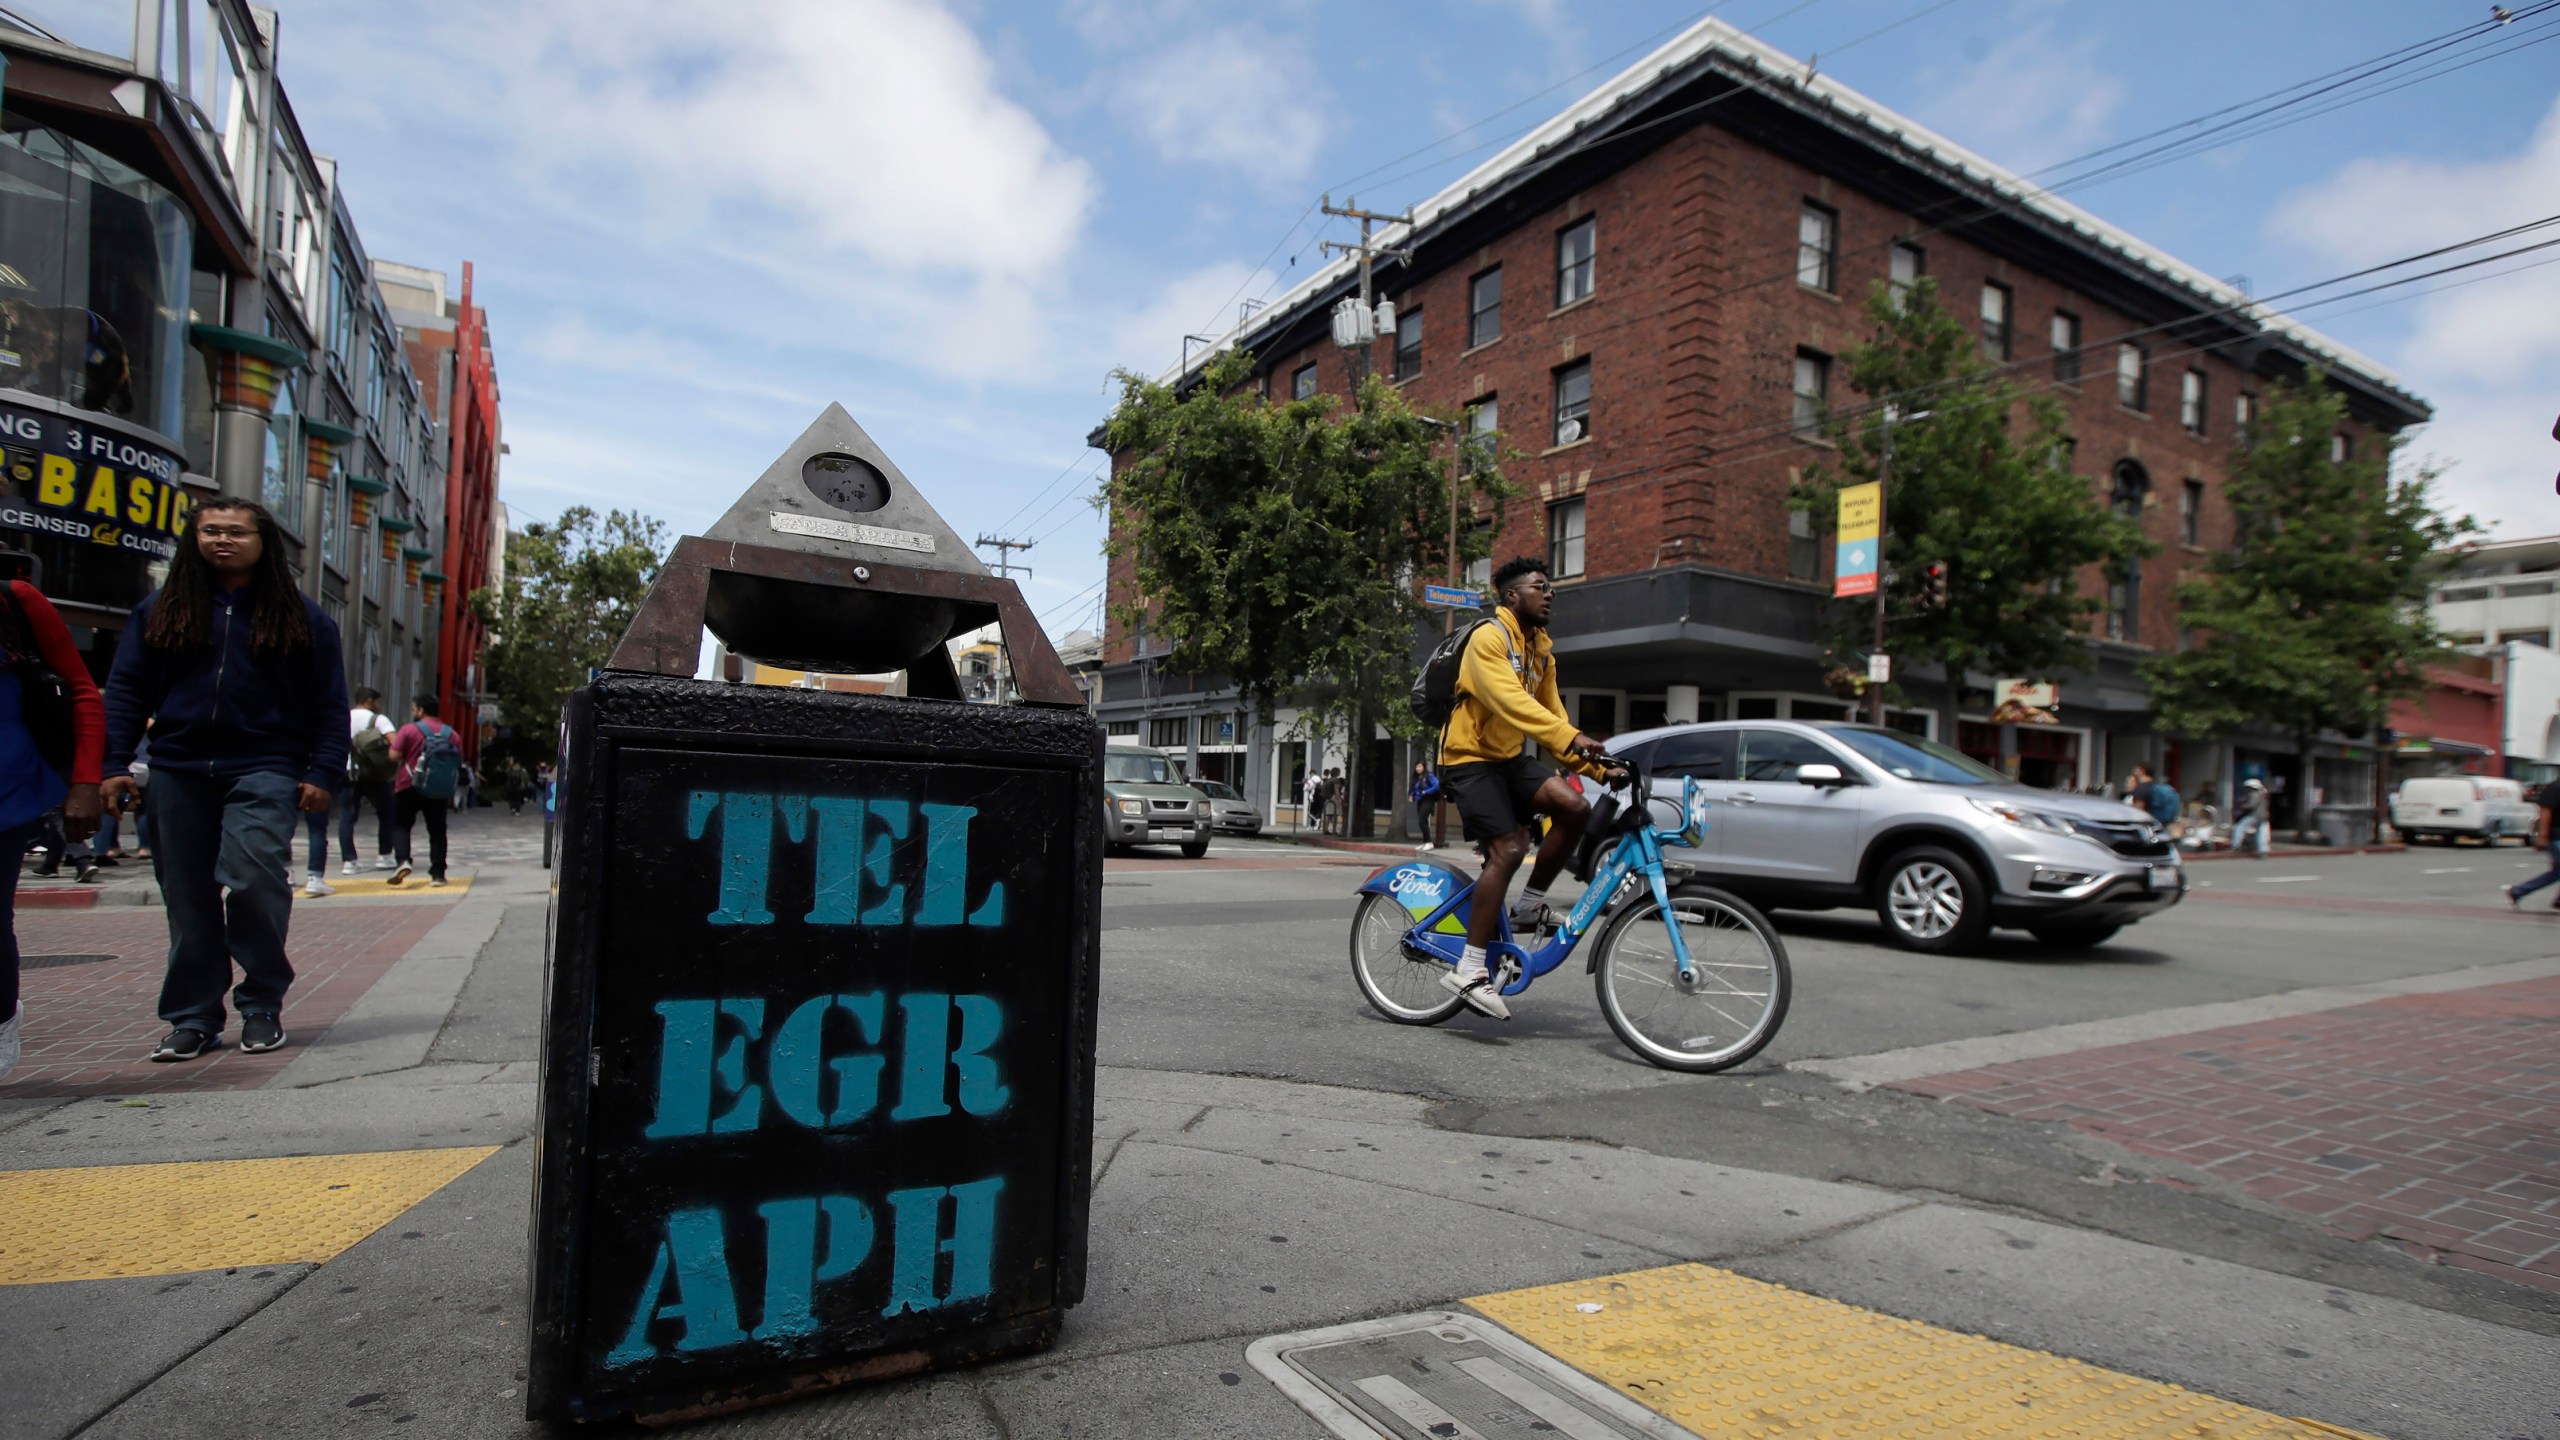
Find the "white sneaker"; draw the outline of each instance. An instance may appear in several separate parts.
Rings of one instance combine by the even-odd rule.
[[[0,1023],[0,1080],[4,1080],[15,1070],[21,1055],[21,1034],[23,1014],[23,1002],[5,1023]]]
[[[386,855],[378,855],[373,865],[374,869],[378,871],[386,871],[394,868],[395,862],[392,856]]]
[[[1490,974],[1484,971],[1466,974],[1453,970],[1439,977],[1442,987],[1457,995],[1468,1005],[1484,1015],[1506,1021],[1511,1018],[1506,1002],[1492,984]]]
[[[429,882],[430,888],[440,888],[447,887],[449,882],[443,878],[431,878]]]
[[[359,875],[359,868],[354,860],[343,861],[340,873],[342,878],[353,878]]]
[[[323,875],[315,873],[310,875],[301,893],[308,898],[317,898],[332,895],[336,892]]]
[[[402,885],[407,879],[411,873],[411,866],[405,863],[396,865],[387,881],[388,885],[396,887]]]

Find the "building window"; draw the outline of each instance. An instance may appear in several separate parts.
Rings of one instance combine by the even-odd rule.
[[[2344,432],[2332,436],[2330,451],[2330,458],[2333,464],[2348,464],[2352,458],[2353,451],[2352,440]]]
[[[1136,720],[1120,720],[1107,722],[1106,729],[1108,737],[1135,737],[1138,733],[1139,726]]]
[[[1469,348],[1480,347],[1501,337],[1501,268],[1497,266],[1471,278],[1469,290]]]
[[[1790,509],[1788,517],[1787,565],[1789,578],[1801,581],[1811,581],[1818,577],[1819,546],[1809,511]]]
[[[1561,579],[1579,576],[1584,571],[1585,500],[1577,497],[1550,506],[1548,510],[1549,569],[1550,578]]]
[[[2180,530],[2182,543],[2189,546],[2200,546],[2201,522],[2205,486],[2201,480],[2190,478],[2184,482],[2180,505]]]
[[[2050,337],[2053,353],[2053,377],[2057,383],[2076,388],[2082,379],[2081,340],[2081,320],[2071,312],[2056,311],[2051,320]]]
[[[2200,369],[2191,368],[2183,374],[2181,382],[2181,424],[2192,434],[2202,438],[2207,432],[2207,374]]]
[[[2234,417],[2235,429],[2244,439],[2255,421],[2257,396],[2242,391],[2234,396]]]
[[[2117,346],[2116,385],[2119,404],[2129,410],[2142,411],[2147,410],[2147,354],[2143,347],[2127,341]]]
[[[1830,359],[1818,352],[1800,349],[1794,360],[1793,383],[1793,427],[1798,439],[1820,439],[1827,410],[1827,388]]]
[[[1475,473],[1491,467],[1498,457],[1499,439],[1498,399],[1488,395],[1472,403],[1466,412],[1464,433],[1465,463],[1468,472]]]
[[[1561,446],[1588,438],[1591,432],[1589,416],[1591,388],[1590,361],[1584,360],[1554,371],[1554,444]]]
[[[1291,396],[1293,400],[1303,400],[1311,398],[1317,393],[1317,364],[1312,361],[1294,370],[1291,381]]]
[[[2009,286],[1996,282],[1986,282],[1981,293],[1980,307],[1982,352],[1985,358],[1994,361],[2005,361],[2010,357],[2012,345],[2013,292]]]
[[[2121,570],[2109,580],[2107,607],[2107,637],[2127,643],[2139,643],[2142,569],[2139,557],[2127,560]],[[2148,474],[2139,463],[2128,459],[2118,463],[2114,471],[2113,504],[2118,513],[2139,524],[2149,492]]]
[[[1837,238],[1837,215],[1828,208],[1807,200],[1800,211],[1797,256],[1797,278],[1800,284],[1826,292],[1834,291]]]
[[[1418,375],[1422,367],[1422,310],[1418,306],[1401,312],[1396,318],[1394,378],[1402,380]]]
[[[1889,261],[1889,283],[1894,292],[1907,298],[1908,293],[1925,274],[1925,253],[1920,246],[1906,241],[1892,245]]]
[[[1594,289],[1595,245],[1595,221],[1585,219],[1559,232],[1557,240],[1557,307],[1563,306],[1588,297]]]
[[[1152,717],[1148,722],[1148,744],[1159,749],[1187,749],[1188,716]]]

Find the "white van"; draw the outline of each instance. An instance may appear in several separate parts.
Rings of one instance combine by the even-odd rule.
[[[2536,825],[2537,808],[2519,781],[2494,777],[2444,776],[2404,780],[2392,796],[2391,823],[2412,843],[2432,838],[2449,843],[2466,836],[2494,845],[2502,837],[2517,837],[2529,843]]]

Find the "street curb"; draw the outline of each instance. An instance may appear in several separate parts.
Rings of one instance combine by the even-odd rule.
[[[302,1088],[369,1075],[404,1070],[423,1064],[479,958],[495,936],[508,907],[504,899],[465,897],[383,974],[326,1032],[322,1042],[305,1049],[268,1083],[277,1088]]]
[[[2410,848],[2404,843],[2387,843],[2358,846],[2302,846],[2271,848],[2267,859],[2296,859],[2355,854],[2401,854]],[[2187,863],[2236,860],[2249,857],[2250,853],[2236,850],[2223,850],[2204,852],[2185,852],[2184,858]]]
[[[1305,846],[1409,858],[1418,853],[1418,846],[1304,835],[1283,837],[1273,837],[1266,834],[1265,838],[1284,838],[1290,843]]]

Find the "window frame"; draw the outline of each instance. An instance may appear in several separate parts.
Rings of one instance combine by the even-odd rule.
[[[2257,394],[2243,390],[2234,393],[2234,426],[2240,437],[2245,440],[2249,431],[2253,428],[2257,417]]]
[[[2084,376],[2084,354],[2081,343],[2083,333],[2081,319],[2076,313],[2056,308],[2049,325],[2049,339],[2053,347],[2053,378],[2056,383],[2074,390],[2080,389]]]
[[[1592,439],[1592,361],[1588,356],[1554,369],[1551,373],[1551,411],[1553,422],[1551,434],[1554,449]],[[1569,383],[1577,376],[1581,379],[1581,395],[1577,409],[1568,415],[1566,393]],[[1569,420],[1577,424],[1579,432],[1569,440],[1563,437],[1563,430]]]
[[[1586,572],[1588,524],[1586,495],[1575,495],[1550,503],[1546,508],[1549,578],[1556,581],[1580,577]],[[1561,527],[1569,519],[1572,524],[1569,533]]]
[[[1983,283],[1979,305],[1980,336],[1984,358],[2004,363],[2013,357],[2015,328],[2016,298],[2014,287],[1998,280],[1987,280]],[[1999,314],[1996,322],[1990,314],[1996,297]]]
[[[1788,545],[1787,556],[1788,578],[1810,583],[1819,580],[1820,558],[1820,542],[1814,531],[1810,511],[1788,507]]]
[[[1558,229],[1556,233],[1556,293],[1555,308],[1561,309],[1589,298],[1596,292],[1596,216],[1587,215]],[[1568,261],[1568,245],[1578,235],[1584,239],[1584,249],[1579,259]],[[1567,293],[1578,279],[1580,289],[1572,293]]]
[[[1801,345],[1795,352],[1791,380],[1794,406],[1791,415],[1792,432],[1799,441],[1822,442],[1822,428],[1828,412],[1828,384],[1833,357]],[[1809,366],[1815,378],[1815,388],[1809,394],[1803,383]]]
[[[1292,401],[1311,399],[1318,393],[1317,361],[1311,360],[1292,370],[1290,382],[1290,397]]]
[[[2182,545],[2201,548],[2201,513],[2204,505],[2205,485],[2200,478],[2189,477],[2183,483],[2181,495],[2180,530]]]
[[[1498,263],[1469,277],[1468,284],[1469,317],[1468,348],[1472,350],[1493,343],[1501,338],[1502,284],[1502,266]],[[1484,303],[1483,288],[1489,280],[1493,291],[1490,305]]]
[[[1888,286],[1897,294],[1906,298],[1920,280],[1928,277],[1925,248],[1913,241],[1901,240],[1893,243],[1888,253]],[[1896,275],[1895,270],[1905,257],[1909,257],[1911,273],[1907,278]]]
[[[1415,305],[1397,312],[1392,366],[1393,379],[1403,381],[1419,376],[1422,370],[1423,306]]]
[[[2182,374],[2180,399],[2181,425],[2188,433],[2198,438],[2204,438],[2207,434],[2210,397],[2209,375],[2202,367],[2189,366]]]
[[[2138,414],[2148,415],[2148,349],[2137,342],[2125,341],[2118,343],[2116,361],[2116,398],[2120,407]],[[2126,369],[2129,358],[2134,364],[2129,377]],[[2131,398],[2127,397],[2128,379],[2131,385]]]
[[[1800,286],[1827,295],[1837,296],[1837,271],[1840,239],[1839,212],[1834,208],[1809,197],[1801,200],[1796,245],[1796,279]],[[1823,232],[1817,249],[1805,235],[1807,221],[1819,218]],[[1817,280],[1807,280],[1808,259],[1817,275]]]

